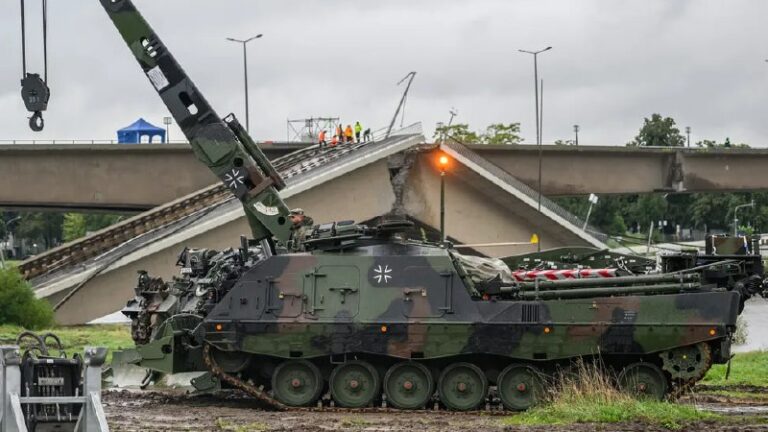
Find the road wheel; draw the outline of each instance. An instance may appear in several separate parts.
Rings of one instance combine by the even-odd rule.
[[[388,400],[394,407],[402,409],[414,409],[423,408],[428,402],[434,391],[434,384],[432,376],[430,372],[424,365],[414,362],[401,362],[391,367],[387,372],[384,379],[384,391]]]
[[[351,361],[337,366],[330,375],[329,384],[331,394],[335,402],[343,407],[356,408],[369,406],[379,394],[380,386],[380,381],[378,373],[372,365],[364,361]]]
[[[542,375],[535,367],[521,364],[513,364],[506,367],[499,376],[498,381],[498,392],[503,404],[507,409],[519,411],[527,410],[538,402],[541,401],[544,395],[544,388]]]
[[[484,401],[487,394],[488,387],[488,383],[484,373],[481,369],[473,364],[461,362],[449,365],[442,373],[438,382],[438,393],[443,404],[449,409],[459,411],[465,411],[475,409]]]
[[[673,379],[685,382],[688,381],[697,381],[702,379],[711,366],[712,362],[711,349],[707,343],[699,343],[694,345],[680,347],[661,353],[662,365],[663,369],[668,372]]]
[[[276,399],[286,405],[296,407],[313,405],[318,399],[321,393],[323,386],[323,380],[319,370],[315,365],[308,361],[304,360],[289,360],[278,365],[273,374],[272,379],[272,388]]]
[[[640,362],[631,364],[623,368],[618,378],[618,382],[619,386],[622,390],[635,396],[656,400],[662,400],[666,394],[667,390],[667,381],[661,369],[657,366],[651,363]]]

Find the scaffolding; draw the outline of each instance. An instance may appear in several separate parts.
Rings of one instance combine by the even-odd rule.
[[[340,117],[311,117],[306,119],[287,120],[287,133],[286,137],[288,142],[297,142],[316,143],[320,130],[326,130],[329,136],[333,135],[336,126],[340,124]]]

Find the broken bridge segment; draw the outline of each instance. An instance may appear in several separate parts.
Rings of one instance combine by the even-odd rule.
[[[558,227],[565,230],[585,243],[598,248],[607,249],[606,241],[609,237],[592,226],[588,226],[584,230],[584,221],[572,214],[544,196],[539,197],[539,193],[524,183],[515,178],[509,173],[480,156],[462,144],[449,140],[440,144],[440,150],[447,154],[458,162],[485,179],[531,209],[538,211],[539,199],[541,200],[540,214],[549,220],[547,224],[553,227]],[[534,231],[542,225],[540,221],[531,225]],[[513,241],[513,239],[504,239],[503,241]],[[544,233],[538,232],[539,237]]]
[[[117,244],[83,260],[74,260],[50,274],[43,273],[31,280],[37,296],[51,301],[56,307],[56,318],[61,323],[70,324],[87,322],[118,310],[132,294],[137,270],[145,269],[154,275],[169,278],[174,274],[176,256],[183,246],[223,249],[236,246],[240,234],[248,232],[241,203],[236,199],[228,197],[222,201],[174,220],[169,220],[161,226],[123,243]],[[425,141],[420,132],[420,125],[413,125],[381,141],[338,147],[319,152],[308,149],[286,156],[276,164],[288,186],[280,194],[290,205],[312,209],[312,216],[319,220],[334,220],[349,219],[366,220],[388,212],[394,199],[387,169],[388,156],[413,148]],[[358,185],[354,189],[349,184]]]
[[[281,162],[281,173],[286,179],[287,187],[280,192],[291,207],[310,209],[312,217],[318,222],[351,219],[363,221],[390,214],[400,198],[404,213],[435,228],[435,209],[439,209],[439,178],[430,164],[435,146],[419,146],[425,141],[419,133],[394,136],[362,148],[343,150],[324,160],[312,152],[290,156]],[[175,220],[93,257],[62,268],[55,273],[42,275],[33,280],[38,295],[57,305],[56,315],[59,322],[65,324],[83,323],[113,313],[124,305],[125,300],[132,297],[138,269],[147,270],[150,274],[168,279],[176,273],[175,264],[178,252],[185,246],[220,250],[237,246],[239,236],[249,230],[239,201],[230,198]],[[458,242],[490,242],[530,237],[531,227],[536,226],[541,216],[531,204],[530,196],[525,200],[509,175],[481,158],[474,160],[462,147],[444,148],[459,161],[455,175],[448,175],[448,230]],[[560,219],[551,216],[541,234],[543,247],[571,245],[601,245],[593,237],[562,226],[558,219],[578,225],[575,218],[559,215]],[[403,152],[411,153],[410,162],[397,164],[403,188],[398,194],[392,182],[393,156]],[[497,249],[479,251],[492,256],[522,252]],[[409,172],[402,171],[407,164]],[[418,149],[427,151],[413,153]]]
[[[21,263],[18,268],[27,279],[34,279],[80,263],[92,258],[109,252],[123,243],[134,242],[136,238],[202,211],[210,211],[217,206],[233,199],[230,190],[221,184],[217,183],[147,211],[89,235],[44,252]],[[306,147],[271,161],[284,179],[303,179],[308,172],[320,167],[325,167],[329,169],[352,153],[363,160],[375,156],[380,149],[387,147],[391,140],[386,140],[350,145],[341,145],[331,148],[320,149],[316,146]],[[395,133],[393,137],[403,136],[410,133],[420,134],[420,125],[416,124]]]

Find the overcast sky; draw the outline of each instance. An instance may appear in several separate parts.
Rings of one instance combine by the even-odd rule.
[[[374,129],[387,125],[403,90],[395,84],[411,70],[418,72],[407,101],[405,123],[421,121],[429,135],[438,121],[447,121],[451,106],[460,112],[456,120],[479,130],[494,122],[520,122],[525,143],[535,143],[532,58],[517,49],[537,50],[551,45],[554,49],[539,56],[540,77],[544,80],[544,142],[572,138],[573,124],[580,124],[580,144],[617,145],[632,140],[644,118],[654,112],[675,118],[681,130],[690,124],[693,139],[730,140],[767,148],[768,75],[766,25],[768,1],[645,0],[559,1],[481,0],[314,1],[262,0],[135,0],[137,6],[221,116],[233,111],[244,121],[241,48],[224,37],[245,38],[260,32],[265,36],[249,45],[249,60],[252,134],[257,140],[286,139],[286,119],[314,116],[340,116],[345,123],[357,120]],[[19,1],[0,1],[0,139],[114,139],[115,131],[140,117],[161,126],[166,110],[97,0],[49,0],[49,82],[52,93],[43,133],[30,132],[19,93],[21,72]],[[28,1],[30,70],[40,71],[39,1]],[[182,137],[178,129],[171,129],[172,140]]]

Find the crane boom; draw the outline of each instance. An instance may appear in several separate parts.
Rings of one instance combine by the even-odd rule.
[[[190,143],[196,157],[218,177],[242,203],[254,238],[258,240],[272,238],[286,244],[291,234],[288,208],[277,192],[285,186],[282,179],[264,154],[232,114],[221,119],[130,0],[99,0],[153,86],[158,93]]]

